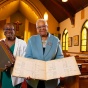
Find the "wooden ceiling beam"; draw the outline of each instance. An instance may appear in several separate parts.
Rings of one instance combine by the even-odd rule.
[[[62,9],[62,11],[64,11],[70,19],[71,20],[71,24],[74,25],[75,24],[75,20],[74,17],[75,19],[75,14],[74,14],[70,12],[67,12],[69,11],[60,4],[56,2],[58,1],[52,0],[51,0],[53,4],[54,3],[58,8]]]

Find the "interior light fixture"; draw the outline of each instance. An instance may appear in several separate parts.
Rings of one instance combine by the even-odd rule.
[[[62,2],[67,2],[69,0],[62,0]]]
[[[44,14],[44,18],[47,22],[48,18],[48,13],[46,11]]]

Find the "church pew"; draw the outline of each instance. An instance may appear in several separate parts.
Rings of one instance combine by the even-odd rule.
[[[88,78],[84,77],[86,78],[83,78],[79,77],[79,88],[88,88]]]
[[[88,53],[84,54],[86,53],[80,53],[82,52],[78,53],[69,53],[65,52],[64,56],[66,57],[71,56],[75,56],[76,60],[78,64],[78,66],[81,66],[80,71],[81,71],[81,75],[79,76],[68,77],[64,79],[64,83],[65,87],[63,88],[88,88]]]
[[[80,63],[82,66],[81,71],[81,75],[88,75],[88,63]]]
[[[88,63],[88,59],[76,59],[77,63]]]
[[[88,88],[88,63],[79,63],[82,65],[81,74],[79,77],[79,88]]]

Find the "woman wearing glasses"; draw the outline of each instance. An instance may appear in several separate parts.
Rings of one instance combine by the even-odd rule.
[[[6,23],[4,26],[3,30],[5,37],[4,39],[0,40],[1,41],[3,41],[6,45],[7,46],[9,51],[13,54],[14,57],[19,56],[24,56],[26,47],[27,46],[25,41],[21,40],[23,39],[18,39],[15,34],[15,30],[16,31],[12,23]],[[1,83],[1,88],[20,88],[21,86],[21,84],[24,80],[25,79],[11,76],[11,74],[13,66],[9,67],[9,69],[6,65],[6,70],[4,70],[1,74],[1,79],[2,85]],[[10,63],[9,61],[8,63]]]
[[[58,38],[52,35],[48,32],[48,26],[47,22],[43,19],[38,19],[36,23],[36,27],[37,31],[38,34],[33,36],[29,39],[26,51],[25,57],[27,58],[31,58],[40,60],[47,61],[57,59],[63,58],[63,55],[62,50],[60,44],[60,42]],[[56,88],[56,87],[58,84],[58,79],[48,80],[50,81],[37,80],[33,80],[28,77],[29,81],[27,81],[29,85],[29,88]]]

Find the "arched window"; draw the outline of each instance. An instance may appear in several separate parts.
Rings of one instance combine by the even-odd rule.
[[[81,51],[88,51],[88,20],[86,20],[83,25],[82,27],[81,34],[81,49],[80,47]]]
[[[68,33],[67,29],[65,29],[62,36],[62,50],[68,50]]]

